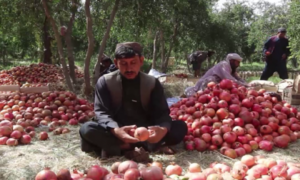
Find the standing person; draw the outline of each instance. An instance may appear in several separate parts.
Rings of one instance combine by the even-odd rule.
[[[179,144],[187,133],[187,126],[185,122],[181,121],[173,121],[169,115],[170,111],[164,95],[163,87],[158,80],[151,76],[141,72],[140,69],[143,64],[144,58],[142,55],[142,48],[140,44],[135,42],[118,43],[115,52],[115,57],[114,62],[119,70],[100,77],[95,87],[95,98],[94,109],[97,122],[88,122],[82,125],[79,132],[81,137],[81,147],[83,152],[95,152],[103,158],[110,156],[126,154],[128,158],[138,161],[135,157],[133,148],[140,147],[149,151],[158,151],[170,154],[175,152],[167,146]],[[151,133],[147,141],[141,142],[136,138],[129,135],[129,132],[136,129],[138,127],[145,127],[149,129]]]
[[[200,51],[195,51],[195,52],[189,55],[189,60],[192,65],[194,72],[194,77],[200,77],[200,72],[202,63],[208,58],[212,56],[215,53],[212,51],[202,51],[198,50]]]
[[[242,59],[239,55],[235,53],[232,53],[227,55],[226,60],[220,62],[214,66],[205,73],[203,77],[200,78],[194,87],[190,87],[185,90],[185,95],[190,96],[194,95],[197,91],[202,90],[206,88],[208,83],[210,82],[214,82],[218,83],[222,80],[224,79],[228,79],[233,81],[239,84],[239,85],[248,86],[248,84],[242,79],[237,75],[237,71],[236,71],[239,66]]]
[[[290,51],[288,47],[289,45],[289,41],[286,37],[286,29],[282,28],[279,28],[278,31],[277,35],[273,36],[268,39],[264,45],[263,53],[265,64],[266,62],[265,67],[261,76],[260,80],[267,80],[272,76],[274,72],[278,72],[280,78],[283,79],[288,79],[287,63],[287,59],[290,54]]]

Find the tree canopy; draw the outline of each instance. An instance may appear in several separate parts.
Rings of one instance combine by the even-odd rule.
[[[218,0],[166,0],[162,1],[156,0],[120,0],[114,18],[110,21],[115,1],[102,0],[98,1],[90,1],[91,31],[93,37],[91,57],[91,72],[99,54],[100,45],[103,44],[104,54],[113,57],[115,47],[118,42],[129,41],[139,41],[144,47],[144,54],[147,59],[152,60],[154,56],[157,61],[156,66],[163,71],[167,70],[169,57],[174,57],[178,60],[186,59],[187,55],[196,50],[212,50],[216,52],[210,65],[223,59],[227,53],[234,52],[240,53],[247,62],[260,61],[261,52],[263,44],[268,37],[274,34],[279,27],[287,27],[293,57],[300,59],[299,43],[300,33],[300,2],[296,0],[284,1],[285,5],[281,6],[262,1],[250,5],[242,1],[229,1],[225,3],[223,8],[218,10],[214,7]],[[51,64],[60,62],[59,53],[57,49],[58,43],[50,21],[46,16],[42,1],[36,0],[21,1],[17,0],[0,0],[0,58],[4,63],[21,59],[30,59],[36,62],[46,61],[44,57],[47,36],[51,51]],[[66,58],[77,63],[84,64],[88,46],[87,26],[85,1],[79,0],[64,1],[60,0],[46,0],[50,12],[60,33],[63,25],[68,31],[64,37],[61,33],[62,39],[63,53]],[[156,52],[153,51],[154,41],[155,40]],[[106,33],[108,38],[104,38]]]

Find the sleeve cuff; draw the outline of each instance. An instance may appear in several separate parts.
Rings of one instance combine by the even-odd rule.
[[[105,121],[103,123],[103,119],[102,122],[98,122],[102,127],[106,129],[109,128],[118,128],[119,126],[117,122],[111,120]]]
[[[168,132],[170,130],[171,126],[171,122],[163,122],[159,124],[159,126],[167,128]]]
[[[118,122],[113,121],[109,121],[111,122],[106,123],[106,127],[113,128],[118,128],[119,127],[117,123]]]

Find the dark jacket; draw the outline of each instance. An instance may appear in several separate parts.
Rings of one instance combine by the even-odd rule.
[[[100,72],[100,77],[111,72],[113,72],[119,69],[114,65],[116,64],[112,64],[106,69],[104,69],[101,73],[101,69]]]
[[[265,42],[263,51],[264,55],[266,51],[272,52],[271,53],[271,55],[267,57],[267,63],[272,63],[276,64],[281,63],[286,63],[286,61],[282,59],[282,55],[285,54],[287,55],[287,58],[290,54],[290,49],[288,48],[289,44],[289,40],[286,38],[280,38],[276,36],[272,36]]]
[[[137,125],[138,127],[143,126],[145,127],[153,125],[158,125],[170,129],[172,119],[169,115],[170,111],[167,103],[165,98],[163,88],[160,83],[156,78],[155,82],[155,86],[152,91],[148,107],[148,112],[144,109],[141,103],[140,80],[139,74],[134,80],[128,80],[121,76],[122,80],[122,104],[118,111],[115,111],[112,102],[111,94],[109,90],[106,82],[105,77],[100,77],[96,85],[95,94],[95,100],[94,107],[96,118],[98,122],[102,127],[107,128],[107,127],[112,128],[120,127],[128,125]]]

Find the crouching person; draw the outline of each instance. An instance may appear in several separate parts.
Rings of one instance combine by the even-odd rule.
[[[171,154],[175,152],[169,146],[179,144],[187,133],[187,127],[184,121],[173,121],[169,115],[170,111],[164,95],[163,89],[159,81],[153,77],[141,72],[140,69],[143,64],[144,58],[142,55],[142,48],[139,43],[131,42],[117,44],[114,62],[119,70],[105,75],[98,79],[95,89],[95,101],[94,106],[97,122],[88,122],[82,125],[79,132],[81,137],[81,147],[83,152],[94,152],[103,158],[113,156],[127,155],[134,160],[135,154],[135,147],[139,147],[143,151],[156,151]],[[129,135],[129,133],[138,127],[146,127],[151,132],[149,137],[146,141],[141,142],[136,138]]]

